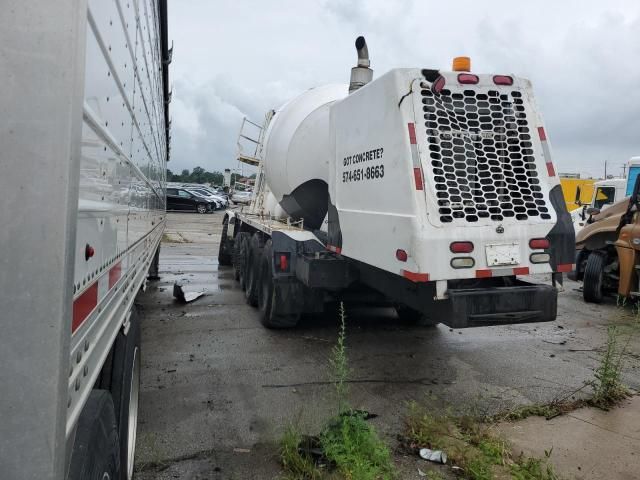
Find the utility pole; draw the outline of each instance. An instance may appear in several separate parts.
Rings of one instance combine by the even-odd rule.
[[[607,160],[605,160],[604,163],[604,179],[607,179]]]
[[[627,165],[625,164],[622,165],[624,166],[620,167],[623,169],[623,173],[622,178],[626,178],[626,169]]]

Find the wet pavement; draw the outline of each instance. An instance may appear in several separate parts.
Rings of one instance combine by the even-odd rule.
[[[335,409],[326,362],[336,339],[338,320],[334,313],[302,320],[298,329],[283,331],[268,331],[259,324],[256,310],[247,305],[229,267],[217,267],[217,255],[222,213],[210,215],[170,214],[160,260],[161,281],[153,283],[138,300],[143,320],[142,384],[136,462],[138,479],[266,479],[278,477],[277,441],[285,426],[292,422],[305,432],[315,433]],[[402,415],[410,401],[429,402],[458,412],[493,413],[522,404],[544,402],[571,395],[593,377],[610,323],[629,325],[634,319],[630,308],[618,309],[612,300],[605,305],[584,304],[576,283],[567,282],[559,297],[558,319],[550,323],[454,330],[443,325],[433,328],[410,327],[398,323],[393,312],[385,309],[350,309],[347,313],[347,346],[351,370],[350,389],[352,404],[379,415],[372,421],[393,447],[402,428]],[[627,346],[632,353],[626,360],[624,382],[632,388],[640,391],[640,346],[636,338]],[[205,291],[206,295],[190,304],[177,304],[171,295],[174,281],[183,281],[188,289]],[[412,464],[401,478],[419,478]]]

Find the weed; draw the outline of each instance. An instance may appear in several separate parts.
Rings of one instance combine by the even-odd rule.
[[[619,336],[617,326],[609,326],[607,332],[607,342],[605,350],[602,355],[599,365],[595,372],[595,380],[592,385],[594,389],[594,394],[589,403],[600,408],[607,409],[616,404],[621,400],[628,396],[628,390],[621,382],[621,376],[624,356],[631,337],[630,335],[625,345],[621,347],[618,340]]]
[[[280,442],[280,460],[286,473],[286,479],[291,480],[315,480],[321,478],[321,473],[314,463],[313,459],[307,455],[302,453],[299,447],[301,442],[302,437],[298,430],[291,424],[285,431]]]
[[[348,410],[348,386],[347,381],[349,374],[348,360],[346,349],[346,315],[344,305],[341,301],[339,310],[340,324],[337,341],[332,350],[332,354],[329,361],[330,367],[331,377],[335,387],[337,401],[338,415]]]
[[[327,427],[321,436],[321,443],[323,451],[327,458],[335,463],[338,469],[347,479],[364,480],[391,479],[395,477],[394,467],[389,449],[378,436],[374,428],[366,422],[362,414],[346,412],[342,414]]]
[[[346,315],[343,303],[340,304],[340,325],[336,344],[333,348],[329,362],[331,379],[334,385],[337,402],[337,415],[329,421],[319,437],[319,443],[323,454],[330,463],[335,465],[337,472],[344,478],[350,480],[390,480],[396,477],[395,469],[389,449],[380,438],[374,428],[365,419],[366,413],[353,410],[348,401],[348,383],[349,371],[346,343]],[[281,439],[280,459],[287,479],[296,480],[312,480],[327,478],[328,474],[320,470],[312,458],[305,454],[301,448],[302,437],[295,428],[289,427]]]

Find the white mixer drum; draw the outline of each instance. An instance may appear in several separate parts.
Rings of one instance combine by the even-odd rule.
[[[329,139],[329,106],[348,95],[348,85],[328,85],[309,90],[287,103],[278,110],[271,121],[264,139],[264,160],[266,181],[269,188],[286,213],[292,217],[305,219],[305,226],[312,229],[319,229],[327,213],[328,199],[327,185],[329,168],[328,162],[332,158]]]

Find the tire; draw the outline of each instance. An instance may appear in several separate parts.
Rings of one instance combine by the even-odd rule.
[[[246,283],[247,265],[249,258],[249,252],[250,248],[249,245],[250,239],[249,234],[245,234],[247,235],[242,237],[240,248],[240,258],[239,281],[240,287],[244,292],[246,289]]]
[[[118,440],[118,432],[112,397],[107,390],[93,390],[90,394],[87,402],[79,417],[71,458],[67,480],[116,480],[120,478],[120,452]]]
[[[199,214],[206,214],[208,211],[207,206],[204,204],[197,204],[196,209]]]
[[[242,246],[244,242],[245,242],[249,235],[247,232],[241,232],[235,237],[234,246],[233,256],[234,276],[235,280],[240,281],[240,274],[243,267],[244,266],[242,254]]]
[[[603,299],[603,285],[604,269],[606,260],[606,256],[602,253],[598,252],[592,252],[587,259],[583,281],[583,297],[586,302],[593,303],[601,303]]]
[[[248,254],[247,261],[245,265],[245,282],[246,284],[245,297],[248,304],[255,307],[258,305],[260,262],[264,245],[263,236],[258,233],[254,233],[249,242],[248,247]]]
[[[273,278],[272,262],[273,258],[272,249],[272,243],[270,239],[265,244],[262,254],[260,264],[260,283],[258,287],[258,307],[260,315],[260,321],[266,328],[275,329],[292,328],[296,326],[300,318],[300,314],[276,314],[278,305],[273,304],[277,302],[279,297],[276,293]]]
[[[430,327],[435,327],[439,322],[433,320],[428,317],[423,313],[405,306],[397,306],[396,309],[397,314],[401,322],[417,326]]]
[[[114,349],[112,368],[111,392],[117,421],[120,441],[121,480],[131,480],[133,473],[139,399],[140,371],[141,360],[140,353],[140,322],[135,307],[131,313],[129,320],[129,328],[126,335],[121,331],[117,336]]]
[[[218,258],[218,264],[221,266],[228,266],[232,265],[233,255],[228,252],[229,248],[229,244],[227,236],[228,234],[228,228],[229,220],[227,216],[223,222]]]

